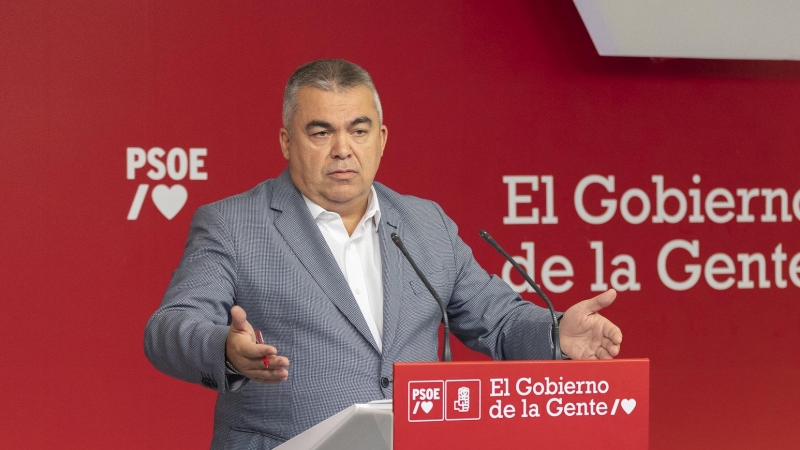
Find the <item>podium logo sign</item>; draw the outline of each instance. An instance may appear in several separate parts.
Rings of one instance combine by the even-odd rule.
[[[598,430],[591,445],[597,450],[616,450],[622,448],[646,449],[648,444],[649,399],[649,363],[645,360],[611,360],[607,361],[519,361],[452,363],[396,363],[394,369],[395,390],[394,395],[394,448],[398,450],[417,449],[422,441],[428,449],[436,444],[444,448],[473,448],[475,435],[492,436],[494,447],[506,450],[527,450],[531,447],[530,435],[536,435],[536,447],[581,448],[587,445],[586,433],[552,433],[553,429]]]
[[[449,380],[445,382],[446,415],[445,420],[451,421],[466,420],[479,420],[481,417],[481,382],[478,378],[468,380]]]
[[[487,406],[489,419],[538,418],[544,415],[552,417],[615,416],[619,408],[628,416],[635,410],[637,402],[635,398],[605,398],[610,389],[609,381],[565,381],[562,376],[556,380],[546,377],[535,382],[531,377],[521,377],[513,381],[508,378],[490,378],[488,395],[490,402]],[[482,407],[482,387],[480,379],[408,381],[408,412],[409,422],[480,420]]]
[[[479,420],[481,416],[482,399],[481,394],[481,381],[477,379],[467,379],[463,380],[448,380],[414,381],[408,382],[408,422],[458,421],[469,420]]]
[[[438,381],[419,381],[409,382],[408,386],[409,392],[409,422],[419,422],[442,421],[444,418],[444,382],[440,380]]]

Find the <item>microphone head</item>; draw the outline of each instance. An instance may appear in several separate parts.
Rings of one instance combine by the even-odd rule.
[[[396,246],[405,254],[407,251],[402,240],[401,239],[398,234],[394,232],[390,234],[391,239]]]
[[[490,234],[486,231],[482,229],[482,230],[479,231],[479,235],[486,241],[490,243],[492,243],[494,240]]]
[[[392,232],[390,235],[391,239],[393,242],[407,258],[411,258],[403,242],[397,233]]]

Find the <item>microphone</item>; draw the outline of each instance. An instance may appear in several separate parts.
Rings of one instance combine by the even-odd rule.
[[[523,277],[526,281],[545,302],[551,315],[552,321],[552,336],[554,347],[553,360],[562,360],[562,354],[560,345],[559,324],[552,304],[550,300],[540,288],[509,254],[495,241],[489,233],[484,230],[480,230],[479,233],[481,237],[508,260],[512,265]]]
[[[415,263],[399,236],[395,233],[391,233],[391,239],[409,262],[416,273],[437,302],[442,312],[442,321],[444,325],[444,334],[442,356],[442,361],[447,362],[452,362],[450,343],[450,333],[449,320],[445,308],[444,302],[435,290],[423,273]]]

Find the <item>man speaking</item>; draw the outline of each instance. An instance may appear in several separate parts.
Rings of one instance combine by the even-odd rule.
[[[548,359],[553,353],[550,312],[523,300],[500,279],[484,272],[457,234],[456,224],[433,202],[399,194],[374,181],[388,138],[378,94],[367,71],[344,60],[319,60],[304,65],[292,75],[285,90],[280,145],[289,167],[278,177],[263,182],[247,192],[199,208],[193,219],[185,251],[161,304],[146,326],[145,353],[156,368],[174,377],[218,390],[212,448],[270,449],[350,405],[392,397],[392,363],[437,361],[438,328],[443,316],[438,305],[390,238],[391,233],[398,234],[446,305],[453,333],[469,347],[497,359]],[[561,318],[561,350],[572,359],[607,359],[618,355],[622,338],[620,329],[596,312],[615,300],[614,290],[571,306]]]

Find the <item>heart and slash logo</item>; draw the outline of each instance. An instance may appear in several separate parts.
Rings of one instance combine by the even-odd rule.
[[[137,179],[137,175],[143,175],[154,181],[164,181],[168,178],[175,182],[180,182],[184,183],[188,180],[208,180],[208,173],[204,171],[205,163],[205,158],[208,152],[206,148],[190,148],[188,152],[180,147],[174,147],[168,152],[160,147],[153,147],[148,150],[138,147],[128,147],[126,151],[127,171],[126,179],[131,180]],[[166,219],[170,220],[177,216],[186,204],[188,197],[188,190],[181,184],[157,184],[150,192],[150,197],[156,208]],[[150,188],[150,184],[139,184],[130,207],[127,220],[137,220]]]
[[[177,184],[170,187],[161,184],[154,187],[151,193],[151,197],[157,209],[169,220],[175,217],[185,204],[188,198],[188,193],[185,187]]]
[[[625,414],[631,414],[631,412],[635,409],[636,405],[636,400],[634,399],[622,399],[620,403],[621,408],[627,413]]]
[[[409,421],[416,422],[444,421],[444,382],[440,380],[434,381],[417,381],[409,382],[408,386],[409,412]]]

